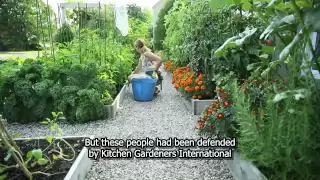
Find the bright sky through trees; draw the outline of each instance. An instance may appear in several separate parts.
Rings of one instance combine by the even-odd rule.
[[[122,4],[136,4],[144,8],[149,8],[151,9],[153,5],[157,3],[160,0],[102,0],[100,1],[101,3],[106,2],[110,2],[121,1]],[[57,8],[57,3],[66,2],[68,1],[66,0],[48,0],[49,4],[50,5],[51,5],[54,11],[57,12],[58,6]],[[84,0],[82,1],[90,3],[95,2],[99,2],[99,0]],[[46,3],[48,1],[46,0],[42,0]],[[73,0],[74,2],[78,2],[78,0]]]

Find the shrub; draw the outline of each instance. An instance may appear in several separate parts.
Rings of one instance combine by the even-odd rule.
[[[285,82],[271,81],[267,82],[264,80],[254,79],[238,88],[235,98],[234,105],[237,112],[236,117],[240,125],[241,133],[239,140],[239,147],[242,157],[249,159],[255,163],[269,179],[292,179],[292,177],[299,179],[316,179],[315,177],[319,176],[315,167],[319,167],[317,160],[319,157],[319,149],[314,147],[318,135],[317,131],[319,124],[317,120],[319,116],[319,109],[316,101],[311,94],[316,93],[311,84],[298,82],[295,87]],[[307,89],[304,87],[312,87]]]
[[[54,110],[58,110],[64,113],[69,122],[85,122],[100,119],[105,117],[106,113],[104,105],[111,104],[112,98],[116,94],[114,81],[106,76],[101,76],[101,72],[97,64],[92,62],[88,62],[83,64],[69,62],[52,64],[47,64],[41,61],[26,60],[20,70],[5,78],[1,87],[0,85],[1,99],[0,112],[2,112],[4,118],[11,122],[27,123],[37,121],[42,121],[51,114]]]
[[[165,17],[170,10],[172,8],[175,1],[173,0],[167,0],[165,4],[161,10],[160,10],[158,15],[158,19],[156,23],[156,26],[154,30],[154,49],[157,50],[163,50],[163,41],[165,38],[166,32],[165,21]]]
[[[214,76],[220,73],[227,73],[233,70],[237,75],[244,76],[238,78],[246,78],[250,75],[247,74],[246,65],[247,64],[257,61],[260,48],[257,38],[251,38],[252,42],[248,42],[238,47],[234,48],[224,57],[217,57],[214,53],[218,48],[224,44],[225,40],[242,32],[246,29],[244,28],[253,26],[258,28],[258,32],[261,32],[264,26],[259,18],[252,16],[245,16],[235,12],[239,10],[239,6],[228,6],[213,12],[210,8],[210,0],[206,0],[202,1],[197,1],[193,4],[187,4],[182,1],[177,1],[173,9],[166,17],[166,22],[167,32],[164,43],[169,52],[170,58],[175,59],[178,66],[183,65],[190,64],[193,70],[197,73],[205,73],[207,78],[212,80]],[[255,33],[255,37],[258,37],[259,33]]]
[[[63,43],[70,42],[74,39],[74,34],[71,29],[71,28],[68,24],[64,23],[66,24],[63,24],[61,28],[60,28],[55,36],[55,41],[59,43]]]

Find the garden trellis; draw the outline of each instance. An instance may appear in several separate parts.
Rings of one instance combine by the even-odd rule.
[[[116,43],[116,37],[119,33],[116,25],[117,13],[115,14],[116,6],[110,4],[96,3],[61,3],[57,4],[58,10],[57,14],[54,15],[54,21],[51,15],[48,13],[46,20],[46,24],[48,24],[47,33],[43,32],[41,16],[42,10],[38,8],[41,0],[37,0],[37,30],[42,29],[38,32],[40,35],[39,44],[44,47],[43,52],[44,55],[50,55],[55,62],[56,58],[56,54],[61,50],[67,46],[74,49],[68,54],[81,62],[90,59],[98,60],[100,64],[104,64],[108,61],[107,57],[108,51],[113,51],[108,48],[108,41],[112,41]],[[71,40],[72,41],[78,42],[77,45],[70,45]],[[49,5],[48,0],[46,2],[46,9],[49,10]],[[52,27],[56,28],[58,32],[52,32]],[[119,57],[122,52],[118,52]],[[125,11],[124,15],[128,16]],[[40,50],[37,54],[40,55]],[[92,52],[94,53],[87,53]]]

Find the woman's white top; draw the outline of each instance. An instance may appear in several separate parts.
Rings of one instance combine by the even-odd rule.
[[[142,65],[142,69],[141,70],[142,72],[153,71],[155,70],[155,65],[145,57],[144,53],[141,57],[142,59],[141,58],[142,63],[141,61]]]

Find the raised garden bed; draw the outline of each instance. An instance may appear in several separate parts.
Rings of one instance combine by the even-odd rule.
[[[75,158],[70,161],[58,159],[52,161],[53,153],[50,151],[52,148],[47,149],[51,149],[47,151],[44,151],[49,144],[46,138],[19,138],[15,139],[16,144],[20,147],[21,151],[25,154],[35,149],[41,149],[42,151],[43,157],[50,157],[52,162],[41,166],[37,164],[33,167],[28,169],[32,172],[40,171],[46,173],[52,174],[51,176],[47,176],[42,174],[38,174],[34,175],[34,180],[85,180],[86,177],[94,161],[88,158],[88,149],[84,147],[83,138],[86,136],[66,136],[62,138],[70,144],[73,148],[75,152]],[[12,168],[7,171],[7,177],[11,180],[15,179],[18,180],[28,180],[20,169]],[[6,156],[6,152],[0,149],[0,164],[13,165],[16,163],[11,159],[7,162],[4,161],[4,157]],[[73,153],[71,148],[64,143],[61,143],[60,146],[63,150],[63,154],[71,156]],[[93,136],[89,137],[93,139]],[[68,158],[73,158],[71,157],[65,157]]]
[[[233,159],[231,160],[225,160],[226,164],[227,164],[230,171],[236,180],[267,180],[267,178],[260,172],[258,168],[255,167],[252,163],[241,159],[239,152],[233,151]]]
[[[127,91],[125,90],[127,90],[127,86],[125,84],[121,89],[117,96],[116,97],[111,105],[106,105],[107,114],[107,118],[113,118],[115,117],[117,112],[120,107],[120,106],[122,103],[125,95]]]
[[[206,107],[212,103],[213,99],[204,100],[194,99],[187,99],[183,98],[183,102],[187,110],[193,114],[194,115],[201,115]]]

